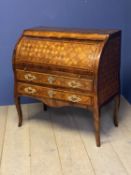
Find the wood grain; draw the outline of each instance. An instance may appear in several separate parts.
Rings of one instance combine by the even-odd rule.
[[[42,105],[37,104],[33,104],[28,106],[29,115],[30,121],[30,129],[31,155],[31,175],[43,174],[43,172],[47,175],[61,175],[61,165],[59,160],[59,156],[57,151],[57,147],[55,141],[55,140],[52,129],[49,114],[46,112],[42,112],[43,110]]]
[[[60,156],[63,172],[64,175],[77,175],[82,174],[80,175],[85,175],[89,174],[90,175],[94,175],[94,173],[91,162],[85,149],[83,143],[82,145],[81,139],[79,134],[75,128],[74,123],[68,115],[66,111],[67,110],[59,111],[58,109],[56,110],[52,110],[50,114],[51,114],[51,118],[54,132],[55,134],[56,140],[58,147],[58,149]]]
[[[120,96],[120,67],[121,45],[121,31],[117,30],[89,30],[81,31],[57,29],[41,28],[34,28],[25,30],[16,45],[13,56],[13,65],[15,84],[14,92],[16,102],[22,96],[26,96],[38,99],[50,106],[79,106],[91,109],[93,113],[96,139],[96,145],[100,147],[100,108],[116,96]],[[19,103],[16,103],[19,116],[19,127],[22,123],[21,109]],[[114,120],[115,125],[118,125],[118,110],[116,110]]]
[[[36,175],[43,174],[50,175],[54,174],[63,175],[75,175],[80,174],[85,175],[114,175],[118,174],[123,175],[131,175],[130,164],[131,166],[131,133],[131,127],[130,129],[131,121],[131,105],[127,103],[123,97],[121,101],[119,116],[119,128],[113,126],[112,120],[113,112],[113,103],[111,103],[102,109],[101,116],[101,137],[102,147],[98,148],[95,145],[93,130],[93,124],[92,113],[84,109],[68,107],[59,109],[48,108],[48,111],[43,111],[43,104],[38,103],[32,104],[22,105],[22,109],[24,116],[24,124],[22,128],[18,128],[16,124],[17,118],[17,114],[15,106],[6,106],[0,107],[0,129],[0,148],[2,148],[1,157],[0,175]]]
[[[6,125],[7,120],[8,108],[4,106],[5,107],[0,107],[0,166],[1,164],[3,150],[3,146],[5,137]]]
[[[6,128],[5,137],[4,141],[2,158],[1,165],[0,174],[3,175],[26,175],[30,175],[30,153],[29,134],[28,125],[26,122],[25,124],[20,130],[15,124],[17,120],[17,113],[15,107],[16,106],[9,106],[8,109],[8,114],[7,119],[8,117]],[[26,106],[25,105],[23,109],[24,111],[24,118],[27,119],[28,115]]]
[[[100,149],[96,148],[94,144],[93,133],[93,129],[92,127],[93,123],[92,118],[92,114],[88,111],[87,111],[80,109],[75,110],[71,110],[70,113],[72,115],[72,121],[73,119],[76,126],[76,127],[79,131],[82,139],[82,141],[89,156],[95,171],[96,175],[103,175],[101,174],[108,175],[114,175],[118,174],[122,175],[126,175],[128,174],[126,169],[123,163],[119,157],[119,156],[121,153],[119,149],[120,147],[124,149],[125,148],[120,145],[116,145],[114,150],[114,147],[112,147],[112,142],[115,143],[115,140],[118,140],[122,142],[125,141],[121,138],[118,139],[116,132],[121,133],[121,128],[118,129],[113,127],[111,114],[112,108],[110,105],[109,110],[105,109],[104,111],[102,110],[101,122],[102,122],[101,136],[101,140],[102,146]],[[109,136],[114,137],[113,141],[108,135],[109,133]],[[110,130],[108,129],[105,130],[105,129],[107,125],[109,129],[110,127]],[[117,154],[115,150],[119,150]],[[110,123],[108,119],[108,118],[110,118]],[[123,160],[127,158],[123,157]],[[128,153],[130,152],[128,151],[127,151]]]

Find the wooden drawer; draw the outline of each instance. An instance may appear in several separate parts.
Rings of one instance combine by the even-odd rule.
[[[38,98],[47,98],[59,100],[66,101],[74,103],[82,104],[87,105],[92,105],[92,99],[93,97],[86,95],[84,95],[82,94],[69,91],[60,90],[51,88],[44,87],[30,84],[24,83],[17,83],[17,88],[18,94],[23,95],[25,95]]]
[[[67,76],[57,75],[50,74],[44,73],[33,72],[21,70],[16,69],[18,70],[16,70],[16,74],[17,80],[19,80],[29,82],[33,82],[35,83],[51,85],[55,86],[68,88],[79,89],[83,90],[92,91],[93,89],[93,81],[92,79],[74,78],[74,77],[72,78]]]

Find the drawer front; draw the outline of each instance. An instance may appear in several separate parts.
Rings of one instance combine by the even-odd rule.
[[[92,97],[78,93],[67,91],[62,90],[58,90],[51,88],[44,87],[40,86],[33,85],[25,83],[18,83],[17,86],[17,92],[21,95],[25,95],[34,97],[39,98],[47,98],[59,100],[66,101],[74,103],[82,104],[87,105],[92,105]]]
[[[93,80],[89,79],[73,78],[72,78],[65,76],[59,75],[55,76],[57,75],[43,73],[31,72],[21,70],[17,70],[16,72],[17,80],[21,80],[22,81],[38,83],[43,84],[52,85],[61,87],[77,89],[92,91],[93,89]]]

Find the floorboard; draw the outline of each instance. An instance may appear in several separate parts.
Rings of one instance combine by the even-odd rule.
[[[88,110],[70,107],[56,108],[50,108],[46,111],[43,111],[43,107],[41,103],[37,103],[25,105],[22,106],[24,121],[22,127],[18,127],[18,118],[15,106],[6,106],[0,107],[0,175],[72,175],[131,175],[131,126],[131,105],[122,97],[119,115],[119,127],[115,127],[112,120],[113,112],[113,103],[109,103],[106,107],[102,108],[101,123],[101,148],[96,147],[92,114]]]
[[[24,125],[23,126],[19,128],[17,125],[18,123],[17,119],[17,115],[16,111],[15,106],[10,106],[8,107],[7,124],[5,133],[5,137],[3,147],[3,151],[1,163],[0,175],[30,175],[30,157],[29,142],[29,138],[28,123],[24,123]],[[27,116],[27,106],[24,106],[23,110],[24,112],[24,118],[28,117]]]
[[[110,105],[110,107],[106,108],[103,111],[103,117],[105,117],[102,121],[102,129],[107,133],[107,137],[108,137],[113,148],[116,153],[121,161],[126,170],[127,173],[130,174],[131,174],[131,137],[131,129],[128,127],[131,126],[131,109],[129,105],[128,106],[125,100],[122,100],[122,102],[120,106],[119,115],[119,127],[114,127],[112,124],[112,120],[111,116],[113,115],[111,108],[112,110],[113,106],[114,105]]]
[[[5,139],[4,135],[5,136],[6,125],[7,119],[8,107],[7,107],[3,106],[5,107],[0,107],[0,167],[1,165],[2,155],[3,151],[4,137]]]
[[[94,175],[94,171],[87,153],[82,142],[81,143],[81,139],[77,129],[76,129],[74,124],[70,117],[69,118],[65,108],[61,109],[63,110],[56,109],[52,109],[51,112],[51,117],[55,134],[60,156],[63,172],[64,175]]]
[[[88,153],[93,166],[95,170],[95,174],[98,175],[117,175],[115,174],[123,175],[127,175],[127,174],[126,170],[118,156],[114,150],[106,133],[101,130],[101,147],[96,147],[94,132],[94,128],[92,118],[92,114],[88,111],[81,109],[77,109],[72,112],[74,113],[73,117],[75,121],[76,125],[79,130],[81,136],[86,149]]]
[[[48,175],[60,175],[62,174],[61,170],[61,166],[57,149],[57,145],[56,145],[54,136],[53,131],[51,125],[49,113],[47,112],[42,111],[43,109],[42,105],[38,104],[33,104],[28,106],[29,114],[30,131],[31,151],[31,175],[43,175],[41,174]]]

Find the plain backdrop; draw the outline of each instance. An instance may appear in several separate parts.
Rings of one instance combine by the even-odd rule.
[[[27,0],[0,0],[0,105],[8,105],[14,103],[13,94],[13,83],[12,60],[12,53],[16,42],[19,37],[24,29],[36,26],[46,26],[74,28],[117,28],[122,30],[122,46],[121,69],[121,85],[122,93],[131,103],[131,39],[131,1],[129,0],[80,0]],[[29,102],[31,101],[27,98],[22,101],[25,102]]]

